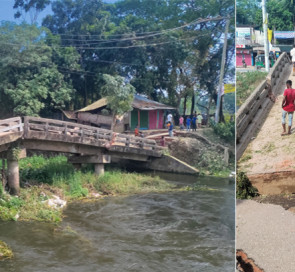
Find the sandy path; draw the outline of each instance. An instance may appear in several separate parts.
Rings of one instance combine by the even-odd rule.
[[[253,259],[258,266],[266,272],[288,272],[295,271],[295,215],[291,212],[284,210],[281,206],[269,204],[262,204],[252,200],[237,200],[236,213],[236,248],[244,250],[248,257]]]
[[[239,165],[240,169],[244,171],[248,174],[267,173],[279,171],[295,171],[295,154],[293,146],[295,142],[295,129],[293,129],[291,135],[285,136],[281,136],[282,131],[281,118],[281,114],[282,110],[281,106],[285,87],[285,82],[281,82],[281,89],[279,93],[278,100],[276,101],[263,125],[255,139],[250,143],[240,161]],[[295,88],[295,78],[292,74],[288,77],[293,83],[293,88]],[[295,119],[293,119],[293,127],[295,128]]]

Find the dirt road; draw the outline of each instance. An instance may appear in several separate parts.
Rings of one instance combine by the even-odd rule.
[[[238,164],[239,170],[246,172],[250,180],[258,189],[260,193],[270,195],[268,194],[295,193],[295,153],[293,147],[295,143],[295,120],[293,120],[293,127],[291,135],[281,136],[282,130],[281,122],[283,93],[285,89],[285,79],[288,78],[288,74],[282,77],[281,88],[278,96],[263,125],[255,138],[250,143],[244,153]],[[293,83],[293,88],[295,88],[295,76],[289,73],[289,78]]]

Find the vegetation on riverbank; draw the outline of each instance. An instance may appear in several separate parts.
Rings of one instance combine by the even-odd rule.
[[[255,71],[251,72],[237,72],[236,75],[236,90],[237,88],[236,94],[236,98],[237,106],[240,107],[255,89],[262,81],[266,78],[267,72]]]
[[[239,171],[237,176],[236,193],[236,198],[239,199],[248,199],[254,197],[259,196],[259,194],[257,188],[252,185],[249,179],[245,173],[241,171]]]
[[[58,156],[49,158],[45,158],[41,156],[34,156],[20,160],[20,175],[22,188],[19,196],[15,197],[1,191],[0,194],[0,219],[5,220],[31,220],[57,222],[62,221],[62,209],[49,204],[50,199],[55,198],[60,198],[61,200],[72,201],[87,197],[91,198],[106,195],[123,195],[139,193],[156,192],[168,191],[173,189],[172,185],[158,177],[152,177],[135,173],[129,173],[113,170],[108,171],[102,176],[96,176],[90,166],[82,168],[81,171],[75,171],[72,165],[67,163],[67,158],[64,156]]]
[[[0,261],[7,259],[13,258],[13,253],[9,246],[4,242],[0,240]]]

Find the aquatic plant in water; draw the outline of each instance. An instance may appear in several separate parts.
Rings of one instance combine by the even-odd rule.
[[[2,260],[9,259],[13,258],[13,253],[9,246],[4,242],[0,240],[0,261]]]

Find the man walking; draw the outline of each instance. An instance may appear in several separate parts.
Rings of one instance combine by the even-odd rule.
[[[291,80],[287,80],[286,85],[287,88],[285,90],[283,96],[284,97],[282,103],[282,121],[283,133],[280,135],[284,136],[283,135],[291,134],[291,128],[292,124],[293,114],[295,110],[295,90],[293,89],[292,88],[292,82]],[[286,133],[286,120],[285,122],[286,116],[288,113],[288,133]]]

